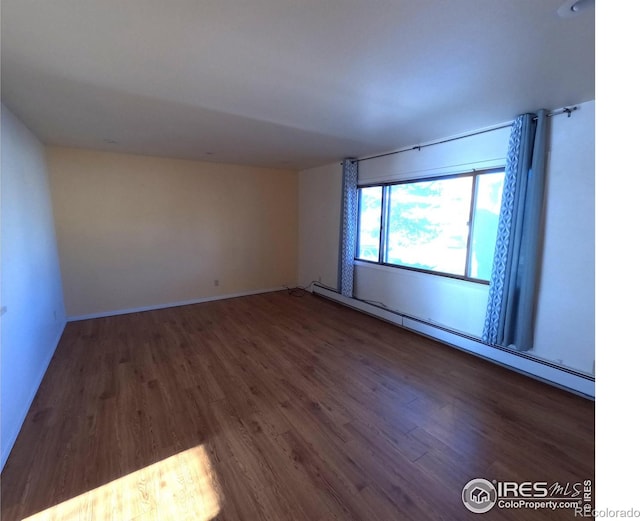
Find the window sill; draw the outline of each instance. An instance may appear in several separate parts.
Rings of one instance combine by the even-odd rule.
[[[425,276],[446,279],[452,281],[457,281],[466,284],[471,284],[475,286],[488,286],[490,282],[479,280],[471,279],[461,276],[446,274],[447,273],[432,272],[415,268],[389,264],[382,264],[370,261],[366,261],[358,259],[354,259],[354,266],[364,267],[396,274],[410,275],[421,278]]]

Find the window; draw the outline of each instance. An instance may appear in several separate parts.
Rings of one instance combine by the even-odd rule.
[[[397,183],[389,183],[359,188],[359,213],[357,259],[372,262],[478,281],[488,281],[491,275],[504,177],[504,170],[495,170]]]
[[[356,257],[364,260],[375,261],[379,261],[380,243],[382,191],[382,186],[376,186],[359,189],[359,216],[358,243]]]

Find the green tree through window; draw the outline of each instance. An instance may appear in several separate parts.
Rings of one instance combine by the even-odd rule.
[[[360,188],[360,214],[357,258],[369,261],[484,281],[490,277],[504,175],[504,171],[490,171],[400,183]]]

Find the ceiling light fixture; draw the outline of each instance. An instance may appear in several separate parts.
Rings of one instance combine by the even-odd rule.
[[[581,14],[585,11],[589,9],[594,8],[595,4],[595,0],[569,0],[562,4],[562,5],[557,11],[558,16],[562,18],[569,18],[577,16]]]

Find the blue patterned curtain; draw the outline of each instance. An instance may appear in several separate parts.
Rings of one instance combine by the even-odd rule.
[[[528,114],[521,115],[514,122],[510,138],[497,240],[490,284],[488,305],[483,334],[483,341],[490,344],[512,347],[523,352],[533,347],[533,336],[537,287],[538,278],[544,197],[547,143],[547,112],[541,109],[536,115]]]
[[[340,259],[338,288],[342,295],[349,297],[353,297],[354,275],[354,260],[356,247],[357,235],[358,203],[357,191],[358,173],[358,162],[353,159],[346,159],[342,162],[343,170],[342,201],[341,237],[340,250]]]

